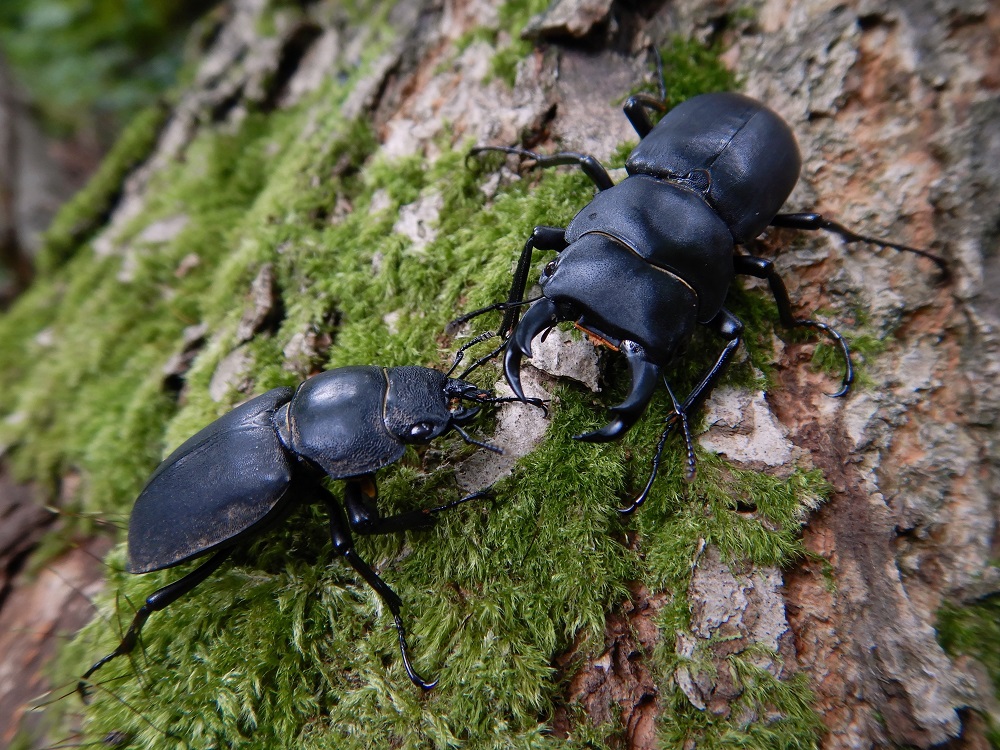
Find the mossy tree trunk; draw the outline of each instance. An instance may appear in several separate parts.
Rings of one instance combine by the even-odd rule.
[[[981,748],[1000,738],[996,466],[998,181],[997,12],[996,4],[824,2],[571,3],[463,2],[368,6],[233,0],[204,21],[186,81],[162,106],[138,119],[92,184],[66,208],[48,235],[39,279],[1,322],[4,462],[71,509],[122,517],[158,458],[245,397],[331,367],[364,363],[446,366],[465,336],[497,324],[486,315],[454,338],[444,332],[450,318],[504,297],[515,257],[534,224],[565,226],[593,191],[574,171],[515,174],[513,162],[471,169],[464,157],[470,145],[485,143],[587,152],[618,166],[634,137],[619,104],[637,84],[652,85],[651,44],[664,49],[667,90],[673,101],[710,89],[739,87],[785,116],[798,136],[805,167],[788,209],[822,211],[861,231],[932,249],[948,259],[952,278],[942,284],[927,261],[819,236],[770,231],[753,250],[776,260],[798,310],[832,323],[852,342],[862,378],[847,399],[829,399],[841,373],[828,347],[777,328],[773,302],[760,284],[735,291],[731,306],[749,327],[744,353],[696,423],[698,476],[686,484],[680,442],[667,443],[664,472],[645,507],[629,520],[615,511],[642,487],[669,399],[660,393],[643,422],[622,442],[598,446],[570,439],[597,424],[624,386],[621,365],[566,330],[550,337],[524,378],[553,401],[548,413],[509,405],[475,430],[506,449],[499,459],[450,439],[408,456],[379,480],[387,510],[435,505],[496,481],[492,500],[450,513],[434,530],[359,541],[359,549],[402,596],[418,668],[442,681],[426,696],[405,680],[387,612],[331,551],[320,509],[300,508],[185,599],[149,620],[142,652],[109,666],[81,722],[90,740],[116,732],[141,747],[929,747]],[[60,668],[68,681],[113,646],[135,603],[180,572],[124,577],[119,545],[96,620],[63,653]],[[720,347],[709,335],[698,338],[670,376],[678,391],[690,387]],[[485,385],[498,382],[493,365],[475,374]],[[77,714],[71,697],[55,707]]]

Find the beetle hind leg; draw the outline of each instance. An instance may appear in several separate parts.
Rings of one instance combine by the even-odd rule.
[[[153,612],[160,611],[198,586],[228,558],[232,549],[224,549],[216,553],[206,562],[180,579],[157,590],[148,597],[143,605],[137,610],[129,627],[116,649],[93,664],[81,678],[77,685],[77,691],[85,703],[88,699],[88,681],[93,674],[107,663],[120,656],[128,654],[136,647],[143,626],[148,618]]]
[[[945,260],[929,251],[860,234],[841,224],[825,217],[817,213],[806,212],[802,213],[777,214],[771,222],[772,226],[810,231],[819,230],[826,231],[839,235],[846,243],[865,243],[896,250],[902,252],[907,252],[926,258],[934,263],[937,267],[942,281],[947,281],[950,277],[950,270]]]

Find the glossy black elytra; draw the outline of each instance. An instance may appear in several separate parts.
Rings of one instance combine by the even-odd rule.
[[[328,507],[333,547],[378,594],[393,615],[404,667],[412,683],[429,690],[437,683],[424,681],[411,666],[401,616],[401,599],[355,551],[351,534],[383,534],[430,527],[437,513],[484,494],[480,491],[442,506],[383,517],[376,506],[375,471],[401,459],[408,444],[425,444],[453,428],[468,442],[494,450],[499,450],[469,437],[462,427],[478,413],[481,404],[503,401],[472,384],[425,367],[354,366],[325,371],[292,388],[275,388],[242,404],[195,434],[159,465],[136,500],[129,523],[127,572],[139,574],[164,569],[213,552],[209,560],[182,578],[152,593],[138,611],[117,648],[94,664],[78,682],[78,691],[86,698],[89,677],[108,662],[133,650],[146,619],[194,589],[226,560],[234,546],[281,519],[294,499],[317,500]],[[324,476],[346,481],[344,506],[321,484]]]

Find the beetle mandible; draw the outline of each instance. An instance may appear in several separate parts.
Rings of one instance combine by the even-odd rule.
[[[408,444],[425,444],[453,428],[468,442],[494,450],[500,450],[472,438],[461,428],[479,412],[480,404],[504,401],[468,382],[425,367],[351,366],[323,372],[293,387],[277,387],[244,403],[201,430],[175,450],[156,469],[135,502],[129,522],[127,571],[136,574],[158,571],[213,552],[209,560],[180,579],[152,593],[138,610],[116,650],[96,662],[81,678],[77,690],[86,698],[88,678],[108,661],[131,652],[148,617],[194,589],[225,561],[237,543],[280,520],[296,497],[318,501],[328,506],[333,547],[382,599],[394,617],[403,664],[411,682],[426,690],[437,684],[423,680],[411,666],[400,612],[402,600],[355,551],[351,534],[381,534],[425,528],[435,524],[436,513],[485,494],[478,491],[446,505],[383,517],[376,506],[375,471],[401,459]],[[344,506],[322,485],[323,476],[346,480]]]
[[[503,340],[505,376],[517,397],[526,401],[519,378],[522,357],[531,357],[531,340],[561,321],[571,321],[594,338],[627,356],[632,386],[623,402],[611,408],[613,419],[599,430],[576,436],[580,441],[603,442],[620,438],[643,414],[667,364],[687,345],[697,324],[705,326],[727,341],[720,355],[682,403],[670,392],[674,407],[659,443],[645,490],[622,512],[630,512],[644,502],[655,478],[665,438],[680,423],[688,448],[688,477],[695,467],[686,414],[697,408],[720,378],[742,340],[743,323],[723,305],[736,274],[766,279],[783,325],[821,330],[837,341],[845,361],[845,373],[838,397],[847,393],[854,377],[849,348],[842,336],[826,323],[794,316],[785,285],[771,260],[736,252],[736,248],[761,234],[769,226],[834,232],[848,242],[864,242],[928,257],[947,275],[944,260],[923,250],[862,235],[817,213],[778,213],[798,180],[802,159],[789,125],[765,105],[739,93],[708,93],[690,99],[668,110],[661,77],[661,99],[640,93],[627,99],[623,111],[641,140],[625,161],[627,176],[617,186],[595,156],[572,152],[545,155],[518,148],[492,146],[476,147],[469,156],[491,151],[523,156],[539,167],[579,165],[599,191],[565,228],[536,225],[521,254],[507,301],[466,314],[457,323],[492,309],[506,310],[498,333]],[[533,250],[555,250],[559,255],[545,266],[540,278],[541,298],[523,300]],[[666,113],[654,127],[648,109]],[[519,322],[519,308],[532,302]]]

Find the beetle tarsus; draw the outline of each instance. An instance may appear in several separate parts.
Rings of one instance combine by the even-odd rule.
[[[827,324],[817,321],[806,319],[796,319],[795,325],[814,328],[822,331],[835,340],[841,350],[845,366],[845,372],[840,390],[835,393],[825,394],[833,398],[841,398],[848,393],[854,380],[854,370],[847,341],[837,330]]]
[[[405,630],[399,615],[394,615],[394,620],[398,635],[399,646],[404,667],[408,677],[414,685],[426,691],[433,689],[439,683],[438,678],[431,682],[427,682],[415,671],[410,660],[408,648],[405,636]]]

